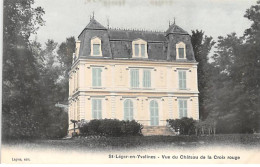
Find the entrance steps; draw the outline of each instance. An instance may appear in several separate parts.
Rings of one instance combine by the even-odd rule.
[[[144,126],[142,130],[142,134],[145,136],[156,136],[160,135],[165,136],[174,136],[177,134],[172,130],[170,129],[172,128],[165,126]]]

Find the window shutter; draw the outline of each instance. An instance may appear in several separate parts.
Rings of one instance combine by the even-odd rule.
[[[130,77],[131,83],[131,87],[134,87],[134,71],[132,69],[130,72],[131,76],[130,75],[131,79]]]
[[[143,87],[146,87],[147,78],[146,74],[146,70],[144,70],[143,73]]]
[[[139,88],[139,70],[137,69],[132,69],[130,72],[131,77],[130,81],[131,79],[131,87],[137,88],[138,86]]]
[[[102,69],[98,68],[97,71],[97,86],[101,86],[101,75]]]
[[[182,84],[182,71],[180,71],[178,72],[179,76],[178,74],[179,78],[179,89],[182,89],[183,85]]]
[[[144,70],[143,73],[143,87],[149,88],[150,86],[151,88],[151,71],[149,70]]]
[[[96,86],[97,85],[96,80],[97,80],[96,77],[96,68],[93,68],[92,71],[92,86]]]
[[[127,109],[128,111],[127,106],[127,101],[125,101],[124,104],[124,120],[127,120]]]
[[[183,84],[183,89],[186,89],[186,71],[183,71],[183,76],[182,77],[183,83],[182,86]]]
[[[135,56],[138,57],[139,57],[139,44],[135,44]]]
[[[101,99],[98,99],[98,119],[102,119],[102,103]]]
[[[187,100],[183,100],[183,117],[187,117]]]
[[[151,124],[153,127],[154,123],[154,114],[153,101],[151,101],[150,104],[150,108],[151,112],[150,110],[151,120]]]
[[[144,57],[145,57],[145,44],[141,44],[141,56]]]
[[[183,116],[183,100],[179,100],[179,118],[182,118]]]
[[[135,71],[136,75],[136,87],[139,87],[139,70],[137,70]]]
[[[133,120],[133,103],[130,99],[129,101],[130,105],[130,115],[129,120]]]
[[[96,111],[96,100],[93,99],[92,102],[92,115],[93,119],[96,119],[97,118]]]

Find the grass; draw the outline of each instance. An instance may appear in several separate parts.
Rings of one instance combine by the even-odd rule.
[[[226,145],[229,146],[236,146],[248,148],[255,148],[260,146],[260,135],[254,134],[224,134],[226,135],[206,136],[141,136],[121,137],[117,137],[89,138],[76,138],[72,139],[44,140],[30,140],[32,141],[24,140],[14,140],[2,143],[13,147],[20,146],[30,148],[41,148],[62,149],[83,150],[100,150],[123,149],[134,149],[158,147],[168,148],[177,147],[188,148],[192,147],[194,148],[198,147]]]

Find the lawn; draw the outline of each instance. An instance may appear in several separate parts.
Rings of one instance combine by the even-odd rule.
[[[157,162],[164,163],[244,163],[252,163],[259,162],[260,135],[252,134],[230,134],[228,135],[204,136],[143,136],[121,137],[82,138],[51,140],[20,140],[4,141],[2,148],[2,162],[7,163],[153,163]],[[189,157],[196,157],[190,159]],[[152,159],[148,157],[153,157]]]
[[[224,134],[226,135],[206,136],[143,136],[121,137],[111,137],[89,138],[78,138],[68,139],[46,140],[33,140],[29,141],[21,140],[16,140],[5,142],[3,142],[4,145],[8,145],[14,147],[19,146],[23,146],[29,148],[41,148],[64,149],[69,149],[82,151],[85,150],[91,150],[93,151],[98,150],[102,150],[121,149],[135,149],[156,147],[167,148],[181,147],[182,148],[195,148],[213,146],[229,146],[249,148],[256,148],[260,146],[260,134]]]

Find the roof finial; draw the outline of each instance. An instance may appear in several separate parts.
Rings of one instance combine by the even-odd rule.
[[[90,22],[92,19],[90,14],[90,16]]]
[[[92,19],[94,19],[94,10],[93,13]]]
[[[170,19],[169,22],[169,28],[171,24],[170,23]]]
[[[175,16],[174,18],[174,26],[175,24]]]

